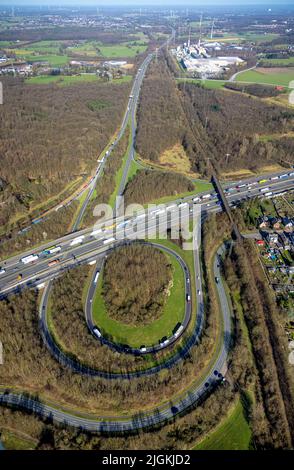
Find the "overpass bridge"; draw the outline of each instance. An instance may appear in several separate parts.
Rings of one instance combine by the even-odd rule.
[[[223,189],[215,172],[213,172],[212,178],[211,180],[213,185],[216,190],[220,200],[223,208],[227,214],[231,223],[232,227],[232,232],[235,239],[235,240],[239,242],[242,241],[242,237],[240,232],[235,222],[234,221],[231,209],[227,199],[224,193]]]

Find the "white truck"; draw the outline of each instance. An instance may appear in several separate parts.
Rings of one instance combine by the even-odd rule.
[[[104,245],[112,243],[116,240],[114,239],[116,238],[112,237],[103,241]]]
[[[71,241],[70,246],[75,246],[79,244],[83,243],[83,241],[85,237],[86,236],[82,236],[78,237],[72,240],[72,243]]]
[[[21,258],[20,262],[21,261],[23,264],[27,264],[32,263],[38,260],[39,258],[39,256],[35,254],[34,254]]]

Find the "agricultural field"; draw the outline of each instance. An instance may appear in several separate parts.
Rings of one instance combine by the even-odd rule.
[[[236,77],[236,81],[241,82],[246,82],[267,84],[279,86],[283,86],[288,87],[290,82],[294,79],[294,68],[284,68],[259,68],[255,70],[245,71],[241,73]]]
[[[125,43],[112,46],[104,45],[99,48],[102,56],[109,58],[115,58],[134,57],[139,54],[144,53],[147,49],[147,44],[143,42],[138,42],[134,41],[134,42]]]
[[[265,58],[261,60],[261,64],[262,66],[281,67],[294,67],[294,57],[289,57],[291,58],[275,59],[269,59]]]
[[[211,79],[206,80],[200,79],[180,79],[179,82],[184,83],[192,83],[199,84],[209,89],[216,89],[223,88],[225,84],[228,81],[223,80]]]
[[[215,34],[212,40],[209,35],[205,39],[206,42],[215,42],[215,41],[227,43],[231,43],[251,42],[256,43],[269,42],[279,37],[279,35],[270,33],[266,34],[262,33],[258,33],[251,31],[244,33],[225,32],[219,35]]]

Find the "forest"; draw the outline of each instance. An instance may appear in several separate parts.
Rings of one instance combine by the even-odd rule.
[[[0,110],[0,141],[1,145],[0,156],[0,225],[5,225],[11,220],[28,213],[31,208],[48,200],[81,176],[85,178],[95,168],[98,157],[119,125],[128,94],[129,84],[116,85],[99,83],[89,83],[61,88],[53,85],[34,86],[25,84],[21,79],[5,79],[3,83],[5,97],[4,104]],[[107,105],[93,109],[93,99]]]
[[[172,286],[173,268],[165,254],[155,248],[138,244],[133,244],[116,250],[108,257],[104,267],[103,280],[103,297],[110,317],[120,322],[127,324],[140,326],[145,325],[157,319],[161,314],[171,287]]]
[[[193,191],[195,188],[191,180],[181,174],[161,171],[153,170],[138,170],[134,177],[129,182],[126,187],[124,194],[127,205],[132,203],[145,204],[156,200],[166,196],[176,196],[180,194]]]
[[[287,359],[286,346],[286,340],[280,325],[279,318],[281,314],[275,301],[274,296],[268,285],[263,273],[251,241],[247,241],[240,245],[235,247],[230,256],[225,260],[224,271],[236,311],[242,312],[250,339],[254,356],[256,372],[255,392],[257,401],[257,409],[260,416],[254,424],[254,431],[257,439],[263,448],[274,446],[278,448],[290,448],[293,441],[293,403],[294,383]]]
[[[247,86],[244,93],[234,93],[228,90],[218,90],[208,89],[198,84],[188,83],[181,83],[177,86],[168,68],[165,58],[161,56],[157,65],[153,64],[144,83],[138,114],[137,150],[141,157],[156,162],[162,153],[179,143],[183,146],[191,162],[192,170],[205,176],[211,173],[211,162],[217,171],[224,172],[241,169],[257,170],[263,166],[286,162],[293,162],[293,154],[290,143],[284,139],[267,141],[263,136],[270,136],[275,133],[286,134],[293,130],[294,110],[262,101],[259,97],[269,96],[267,87]],[[230,88],[237,90],[234,83]],[[270,96],[276,95],[273,90]]]

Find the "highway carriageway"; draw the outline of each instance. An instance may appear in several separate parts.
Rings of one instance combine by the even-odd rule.
[[[103,175],[103,171],[107,160],[120,141],[126,130],[130,116],[132,120],[132,144],[130,152],[133,151],[136,131],[136,127],[135,123],[136,119],[136,110],[142,84],[148,67],[153,57],[153,54],[149,54],[144,61],[138,71],[133,84],[127,107],[120,130],[116,138],[106,152],[96,171],[95,177],[90,184],[88,194],[83,204],[73,228],[74,231],[78,230],[83,218],[88,205],[91,199],[99,179]],[[123,181],[125,182],[126,180],[129,168],[129,163],[125,168]],[[132,159],[130,155],[128,161]]]
[[[26,253],[2,262],[1,266],[6,272],[0,275],[0,294],[5,294],[12,291],[18,287],[25,286],[27,282],[31,281],[37,283],[41,275],[44,280],[44,274],[48,276],[53,273],[58,274],[65,269],[69,269],[80,262],[89,259],[91,254],[99,254],[99,250],[105,251],[106,246],[104,244],[105,239],[112,238],[113,229],[107,229],[99,234],[95,234],[95,238],[90,234],[100,228],[91,228],[79,232],[73,233],[40,248],[34,252],[39,254],[39,259],[34,263],[25,266],[19,259],[25,256],[30,255],[32,251]],[[260,196],[265,196],[259,192],[263,187],[268,187],[270,192],[279,193],[283,191],[292,190],[294,187],[294,179],[289,177],[284,179],[251,186],[252,190],[247,187],[253,183],[247,183],[246,187],[238,189],[235,186],[231,192],[227,192],[226,195],[230,205],[234,205],[244,199]],[[132,225],[136,217],[123,221],[123,217],[120,217],[115,220],[117,237],[122,236],[127,237],[129,233],[133,231]],[[202,212],[217,212],[222,210],[221,204],[216,195],[209,198],[210,199],[200,200]],[[165,206],[168,212],[176,209],[177,204],[189,203],[190,205],[194,202],[190,195],[189,199],[178,200]],[[157,227],[158,229],[157,217],[150,215],[154,209],[150,209],[148,219],[148,231],[152,232]],[[61,247],[61,252],[53,256],[45,256],[40,254],[52,245]],[[76,238],[84,237],[79,245],[71,246],[71,244]],[[49,267],[48,263],[57,258],[61,261],[57,265]],[[193,198],[197,199],[206,195],[206,192]],[[21,280],[16,280],[19,273],[23,276]],[[139,234],[145,235],[145,226]],[[120,224],[131,224],[125,226],[120,229]],[[107,221],[101,225],[107,227]]]
[[[85,305],[85,314],[88,327],[94,337],[111,348],[119,352],[137,355],[156,353],[173,344],[182,336],[190,322],[192,311],[192,306],[191,279],[191,275],[188,267],[184,260],[173,250],[157,243],[142,241],[141,244],[153,247],[168,253],[176,259],[181,266],[185,281],[185,313],[184,318],[181,324],[175,325],[175,329],[172,336],[164,339],[158,344],[150,346],[143,345],[139,348],[133,348],[127,345],[115,343],[107,338],[103,336],[102,332],[98,329],[99,335],[95,334],[95,329],[99,328],[99,324],[94,324],[92,308],[97,282],[97,276],[104,266],[99,266],[99,270],[95,269],[92,278]]]
[[[51,287],[49,283],[49,288],[44,290],[40,306],[40,320],[41,333],[45,344],[57,361],[76,372],[86,375],[102,377],[108,379],[128,379],[145,375],[152,375],[166,368],[171,368],[185,357],[188,353],[190,349],[198,340],[202,330],[204,310],[203,309],[203,296],[199,297],[195,303],[197,306],[197,319],[194,328],[194,332],[182,349],[166,360],[162,363],[146,369],[141,369],[137,371],[124,373],[118,372],[111,373],[94,369],[83,365],[62,352],[59,348],[51,334],[47,321],[47,310]],[[95,325],[92,318],[92,307],[91,300],[94,294],[96,287],[94,280],[98,268],[96,268],[89,288],[85,306],[85,314],[88,327],[93,336],[104,344],[121,353],[140,355],[151,353],[156,353],[177,342],[188,326],[191,320],[192,310],[192,302],[186,299],[185,306],[185,316],[182,325],[182,329],[178,335],[174,334],[169,338],[151,347],[141,348],[130,348],[128,345],[116,344],[102,337],[98,339],[94,333]],[[192,287],[190,281],[191,277],[187,266],[183,259],[173,250],[156,243],[144,243],[165,251],[176,258],[180,264],[185,277],[185,296],[191,295]],[[197,275],[197,287],[201,290],[201,284],[200,275]]]
[[[275,188],[280,188],[282,190],[292,189],[294,180],[294,175],[282,179],[272,180],[286,173],[286,172],[282,173],[278,173],[256,177],[233,183],[229,183],[223,186],[227,198],[232,201],[244,199],[246,195],[253,197],[259,194],[258,190],[266,187]],[[93,231],[93,227],[90,227],[77,232],[72,232],[54,241],[50,241],[37,248],[32,248],[21,254],[2,261],[0,261],[0,266],[7,268],[14,267],[19,264],[20,258],[29,255],[33,252],[38,253],[53,245],[63,246],[67,244],[75,238],[79,236],[88,236]],[[176,203],[187,202],[191,203],[195,198],[197,199],[212,193],[212,191],[207,191],[182,198],[178,198],[165,205],[168,206]],[[199,201],[204,207],[209,207],[210,203],[215,199],[211,197],[208,201],[203,200]],[[120,223],[118,222],[123,219],[120,217],[116,217],[115,222]],[[105,225],[108,225],[114,222],[108,221],[104,221]],[[256,185],[261,180],[266,180],[264,183]],[[289,169],[287,173],[292,173]]]
[[[189,389],[179,394],[172,399],[154,408],[141,413],[137,416],[116,417],[112,416],[84,416],[69,409],[65,409],[56,404],[42,402],[23,394],[17,394],[7,389],[0,393],[0,403],[30,410],[38,414],[44,418],[51,418],[56,422],[86,430],[96,432],[121,432],[144,428],[149,428],[157,424],[163,424],[177,415],[184,412],[197,404],[206,394],[210,392],[222,382],[227,370],[227,357],[230,345],[231,327],[231,313],[224,287],[220,274],[218,258],[222,253],[222,247],[215,256],[214,265],[214,276],[221,279],[216,285],[220,301],[223,328],[220,349],[216,360],[210,367],[206,375],[200,382],[193,383]],[[187,343],[184,350],[180,356],[169,359],[164,364],[156,366],[156,368],[168,367],[168,361],[182,360],[184,355],[195,342],[195,338],[199,329],[199,323],[197,323],[193,334]],[[129,380],[132,376],[138,376],[147,375],[145,370],[123,375]],[[78,363],[79,369],[77,372],[83,373],[83,366]],[[66,358],[67,361],[73,361],[71,358]],[[110,373],[107,378],[112,378]]]

